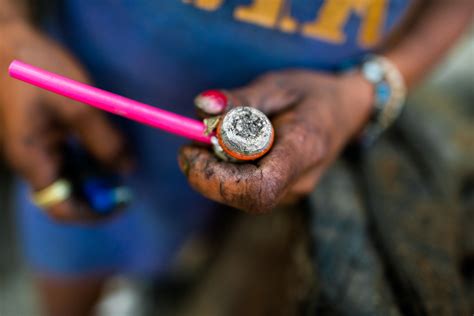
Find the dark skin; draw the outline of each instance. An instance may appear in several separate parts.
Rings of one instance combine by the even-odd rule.
[[[20,59],[83,82],[89,82],[87,75],[77,61],[64,49],[28,25],[13,18],[0,27],[0,70],[0,144],[4,154],[13,169],[29,183],[33,191],[38,191],[50,185],[59,178],[63,158],[62,149],[67,139],[73,136],[105,167],[120,172],[129,170],[130,160],[126,150],[125,141],[120,132],[108,121],[103,113],[89,107],[9,78],[6,71],[10,62],[14,59]],[[100,219],[80,200],[73,197],[48,209],[48,214],[60,221],[87,222]]]
[[[338,155],[348,140],[360,131],[370,115],[372,87],[356,74],[348,74],[337,76],[302,70],[291,70],[267,74],[245,87],[229,92],[234,103],[254,106],[271,116],[277,138],[272,149],[264,158],[252,163],[238,164],[220,161],[206,148],[195,146],[186,146],[180,151],[179,165],[193,187],[208,198],[249,212],[262,213],[269,211],[280,202],[291,202],[311,192],[323,172]]]
[[[266,75],[265,84],[255,83],[234,92],[241,103],[255,106],[272,115],[277,137],[275,147],[268,156],[255,164],[237,165],[219,163],[207,152],[195,147],[182,149],[180,160],[192,186],[207,197],[245,210],[263,212],[285,200],[292,200],[309,192],[314,188],[320,175],[348,142],[355,138],[369,116],[372,93],[370,87],[360,75],[333,75],[304,70],[295,70]],[[59,178],[62,159],[61,148],[67,138],[74,135],[89,152],[106,167],[122,173],[131,167],[125,148],[125,141],[118,130],[111,125],[99,111],[16,81],[7,76],[6,70],[10,62],[16,58],[81,81],[88,82],[86,73],[72,55],[37,31],[28,23],[28,9],[22,1],[0,0],[0,69],[5,69],[0,74],[0,140],[6,157],[12,167],[29,182],[33,191],[43,190]],[[409,87],[413,86],[446,52],[470,21],[474,7],[472,0],[455,0],[451,1],[429,0],[406,32],[382,53],[398,66]],[[49,215],[60,221],[86,222],[98,219],[80,200],[72,198],[47,210]],[[239,185],[230,185],[235,180],[231,174],[241,172],[241,178]],[[290,91],[299,100],[285,100],[285,91]],[[206,179],[204,170],[209,174],[215,172],[216,176]],[[206,171],[201,165],[207,165]]]
[[[369,116],[371,101],[371,88],[359,74],[338,76],[303,70],[272,73],[243,88],[230,92],[239,103],[256,106],[271,114],[276,133],[276,141],[271,153],[255,163],[237,165],[218,161],[208,148],[188,146],[181,150],[179,161],[192,186],[208,198],[252,212],[266,212],[279,203],[294,200],[310,192],[315,186],[319,178],[348,142],[356,138]],[[87,83],[87,75],[79,63],[64,49],[45,37],[28,23],[28,8],[19,0],[0,0],[0,142],[12,168],[30,183],[33,191],[41,190],[58,179],[62,157],[61,146],[67,136],[76,135],[93,156],[111,169],[124,172],[129,164],[124,148],[125,141],[118,131],[97,111],[10,79],[6,71],[9,63],[16,58]],[[410,88],[434,66],[453,44],[471,20],[474,4],[473,0],[430,0],[412,23],[391,47],[385,47],[379,52],[391,59],[399,68]],[[75,280],[59,280],[37,276],[37,284],[42,293],[42,300],[48,315],[87,315],[96,301],[104,280],[108,274]],[[79,200],[70,199],[45,211],[53,218],[61,221],[82,222],[95,219]]]
[[[179,159],[180,165],[193,188],[210,199],[250,212],[265,213],[281,202],[291,201],[308,194],[314,189],[321,175],[338,155],[343,147],[357,136],[368,119],[372,102],[372,92],[366,81],[358,74],[336,76],[312,71],[298,70],[285,71],[267,75],[245,87],[232,92],[242,104],[255,106],[270,114],[286,109],[272,118],[276,134],[275,146],[267,156],[253,164],[237,165],[218,161],[209,151],[195,146],[187,146],[181,150]],[[397,66],[405,80],[407,88],[411,88],[434,66],[453,44],[470,22],[474,11],[474,2],[470,0],[459,0],[453,1],[434,0],[430,1],[417,1],[422,9],[415,17],[411,24],[397,40],[384,50],[383,54]],[[276,100],[287,91],[297,94],[297,100],[283,101]]]

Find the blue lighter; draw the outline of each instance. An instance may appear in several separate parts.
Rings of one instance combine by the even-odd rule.
[[[63,171],[63,176],[72,183],[74,196],[85,201],[93,212],[99,215],[108,215],[120,210],[127,206],[132,200],[132,194],[130,188],[125,183],[123,177],[101,166],[98,162],[82,149],[74,143],[69,143],[64,150],[65,156]]]

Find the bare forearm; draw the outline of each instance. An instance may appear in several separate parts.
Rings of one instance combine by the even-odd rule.
[[[474,10],[474,1],[470,0],[431,0],[426,5],[412,26],[398,44],[384,52],[384,55],[394,62],[398,66],[406,81],[408,87],[411,87],[419,81],[447,52],[471,22]]]

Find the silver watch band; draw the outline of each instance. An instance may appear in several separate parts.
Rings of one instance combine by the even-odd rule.
[[[368,124],[362,136],[362,143],[369,146],[398,118],[403,108],[406,97],[406,87],[404,79],[397,67],[391,61],[384,57],[380,56],[370,56],[362,65],[360,70],[365,79],[374,85],[374,112],[371,120]]]

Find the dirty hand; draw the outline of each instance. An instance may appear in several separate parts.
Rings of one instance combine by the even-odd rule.
[[[127,158],[124,154],[124,142],[121,136],[102,114],[91,108],[9,78],[7,69],[12,60],[18,59],[83,82],[87,82],[87,77],[78,63],[63,49],[25,23],[17,22],[0,28],[0,144],[11,167],[27,180],[33,191],[41,190],[49,186],[59,178],[63,158],[61,150],[67,138],[73,135],[77,137],[82,145],[96,158],[106,166],[118,170],[127,165]],[[73,197],[48,209],[48,214],[59,220],[68,221],[80,221],[92,219],[96,217],[84,204]]]
[[[314,188],[322,174],[335,159],[348,141],[359,133],[370,116],[372,100],[372,86],[357,73],[344,74],[338,76],[302,70],[291,70],[272,73],[263,76],[247,86],[228,92],[233,104],[254,106],[270,116],[275,129],[275,142],[270,152],[261,159],[251,163],[239,164],[220,161],[212,152],[205,148],[193,145],[182,148],[179,157],[179,164],[192,187],[210,199],[244,210],[255,213],[262,213],[270,210],[281,202],[290,202],[310,193]]]

